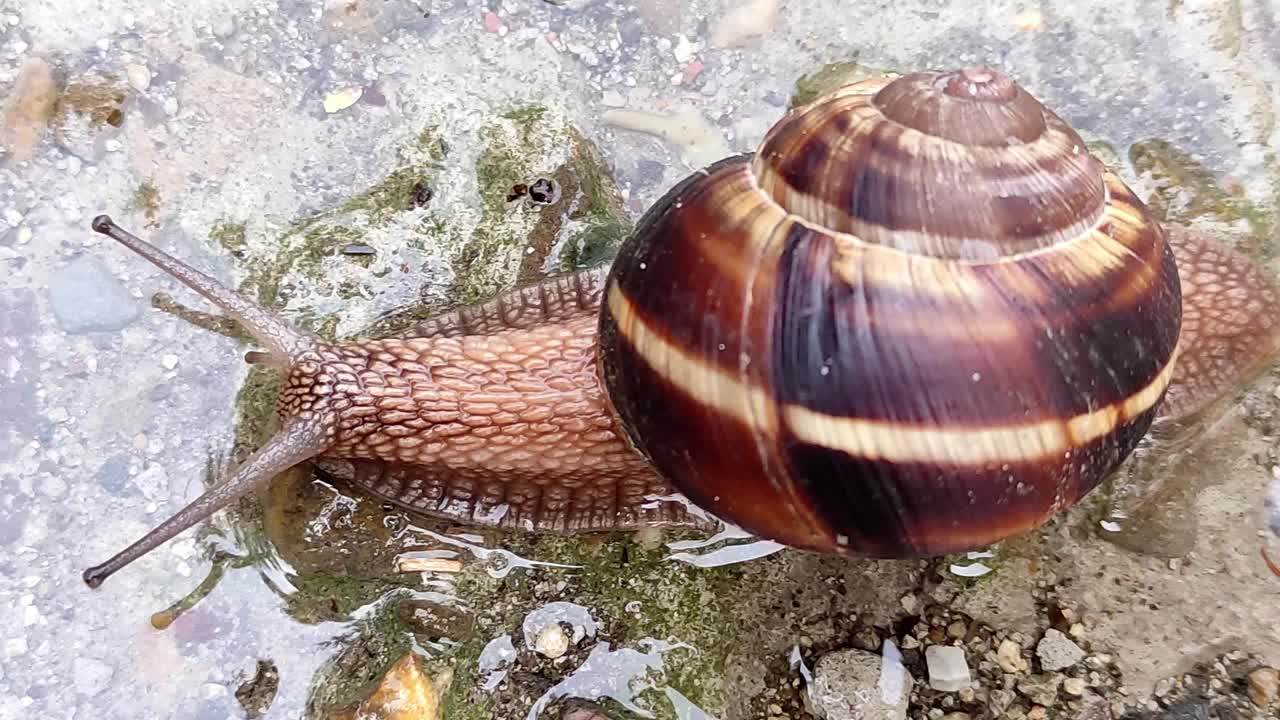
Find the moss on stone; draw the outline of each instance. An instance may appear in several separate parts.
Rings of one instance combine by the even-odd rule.
[[[58,98],[54,110],[54,114],[63,116],[73,114],[84,116],[89,120],[91,127],[99,127],[103,125],[118,127],[124,123],[121,107],[127,97],[127,92],[116,77],[99,77],[89,76],[68,83]]]
[[[268,308],[289,307],[289,320],[331,339],[337,335],[339,318],[319,309],[330,305],[292,302],[302,286],[317,297],[354,298],[361,290],[354,273],[333,272],[369,259],[340,257],[341,248],[355,242],[377,243],[370,232],[392,230],[405,247],[446,254],[455,274],[446,303],[427,301],[398,315],[397,323],[432,315],[452,306],[481,301],[516,284],[607,261],[632,227],[611,174],[597,148],[559,114],[538,106],[521,106],[494,116],[468,142],[479,142],[475,171],[478,217],[426,208],[427,188],[451,157],[447,145],[432,127],[409,139],[385,178],[335,207],[297,222],[269,244],[254,243],[243,224],[221,221],[209,233],[217,244],[244,260],[245,278],[240,287]],[[399,549],[378,502],[360,495],[357,508],[340,510],[343,528],[310,533],[310,523],[330,516],[333,492],[304,467],[277,480],[265,494],[265,513],[237,522],[256,537],[247,543],[261,546],[295,570],[289,581],[298,589],[284,598],[290,615],[305,623],[348,619],[354,609],[381,602],[373,619],[360,622],[316,679],[315,707],[334,707],[366,690],[409,638],[427,639],[457,630],[405,622],[414,612],[391,612],[406,601],[393,596],[420,578],[396,572],[394,554]],[[670,659],[666,681],[707,709],[723,707],[724,654],[720,645],[731,635],[730,616],[717,608],[715,599],[731,591],[738,574],[733,569],[705,570],[662,559],[666,552],[623,538],[600,543],[581,538],[502,535],[502,544],[530,558],[588,566],[584,571],[538,570],[537,579],[565,580],[568,595],[597,614],[615,646],[631,646],[644,636],[690,643],[699,653]],[[454,579],[461,606],[480,610],[482,631],[459,638],[441,658],[453,664],[455,677],[446,697],[446,718],[490,718],[493,698],[475,691],[478,654],[497,628],[517,629],[525,614],[548,600],[532,589],[524,571],[496,580],[475,563]],[[275,406],[282,379],[276,370],[254,365],[237,397],[236,462],[264,443],[276,427]],[[550,177],[560,186],[560,199],[546,206],[507,197],[512,185]],[[655,694],[651,702],[665,718],[670,704]],[[633,599],[642,603],[638,614],[625,611]]]
[[[356,622],[346,636],[329,642],[338,651],[314,674],[306,708],[308,718],[326,718],[331,710],[357,704],[374,689],[392,664],[411,650],[410,635],[391,603],[383,603],[370,616]]]
[[[444,695],[442,704],[443,712],[442,717],[451,720],[488,720],[495,716],[491,710],[492,702],[488,697],[472,692],[480,683],[478,661],[486,640],[478,639],[456,647],[449,657],[453,668],[453,681]]]
[[[643,694],[658,719],[676,717],[659,689],[670,685],[713,716],[721,715],[728,702],[725,696],[726,668],[730,645],[738,637],[735,618],[721,604],[742,591],[744,572],[740,566],[700,568],[667,559],[669,552],[664,545],[637,542],[632,535],[609,535],[585,540],[581,537],[527,534],[507,537],[502,544],[522,557],[575,566],[581,569],[540,568],[537,579],[540,586],[565,582],[564,596],[588,608],[600,625],[599,640],[606,640],[615,648],[637,648],[645,638],[686,643],[695,650],[674,649],[664,657],[664,675],[656,691]],[[510,576],[502,581],[477,572],[456,585],[459,594],[469,605],[485,608],[492,636],[508,631],[518,636],[523,615],[545,603],[524,580]],[[456,683],[453,702],[459,707],[485,697],[477,692],[468,692],[476,682]],[[478,654],[488,637],[477,637],[468,647],[460,646],[454,655],[460,660]],[[507,598],[495,605],[495,597]]]
[[[616,246],[631,228],[615,184],[600,154],[591,141],[559,117],[536,105],[508,110],[479,131],[483,148],[477,159],[475,171],[483,218],[453,259],[458,278],[450,294],[460,306],[489,298],[514,284],[526,284],[543,279],[549,272],[568,268],[562,256],[547,268],[547,259],[556,248],[568,253],[569,262],[576,264],[586,257],[609,257],[608,248]],[[509,199],[516,184],[530,184],[545,176],[560,186],[560,200],[541,207],[521,198]],[[563,151],[565,161],[554,167],[547,167],[545,157]]]
[[[242,257],[247,245],[247,227],[245,223],[241,222],[220,221],[212,226],[209,232],[209,238],[236,257]]]
[[[147,227],[157,227],[156,221],[160,205],[160,196],[159,191],[154,182],[149,179],[141,183],[133,192],[128,208],[132,211],[141,212],[146,219]]]
[[[1153,192],[1147,200],[1148,207],[1160,218],[1169,221],[1185,223],[1200,217],[1209,216],[1225,222],[1243,221],[1247,223],[1258,243],[1266,244],[1264,239],[1270,237],[1276,225],[1275,207],[1261,208],[1243,196],[1228,192],[1216,176],[1188,153],[1163,140],[1156,139],[1135,143],[1129,150],[1129,159],[1136,171],[1149,177],[1153,184]],[[1256,247],[1245,250],[1261,250]]]

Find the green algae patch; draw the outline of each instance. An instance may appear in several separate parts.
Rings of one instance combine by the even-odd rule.
[[[1275,207],[1260,207],[1241,195],[1228,191],[1221,180],[1188,153],[1163,140],[1149,140],[1131,145],[1128,155],[1135,171],[1149,179],[1153,188],[1146,205],[1162,220],[1183,223],[1208,216],[1225,223],[1245,222],[1249,228],[1252,238],[1243,250],[1256,256],[1275,251],[1266,245],[1275,229],[1277,213]],[[1280,181],[1273,190],[1273,202],[1280,202]]]
[[[356,622],[345,635],[325,643],[333,654],[311,679],[311,687],[306,706],[306,718],[318,720],[327,719],[334,710],[357,703],[369,695],[393,663],[412,649],[409,631],[391,605],[384,605],[377,608],[370,616]]]
[[[557,112],[538,106],[523,106],[506,111],[480,129],[481,150],[476,160],[475,177],[483,212],[479,224],[452,258],[457,278],[449,294],[460,305],[479,302],[515,285],[536,282],[555,272],[586,267],[583,263],[608,261],[631,227],[614,182],[596,146]],[[527,188],[541,181],[555,188],[555,200],[542,204],[527,194]]]
[[[385,177],[268,238],[230,217],[209,228],[210,240],[239,260],[244,277],[238,289],[297,325],[328,339],[373,334],[558,273],[606,263],[632,228],[619,192],[599,149],[556,110],[529,105],[498,113],[470,130],[449,134],[430,127],[405,139]],[[716,646],[729,636],[729,619],[717,611],[714,599],[736,572],[703,570],[661,559],[666,553],[624,539],[599,544],[581,537],[539,538],[500,534],[500,544],[543,560],[593,566],[583,570],[518,570],[501,580],[490,577],[481,563],[468,562],[463,572],[449,578],[457,592],[425,592],[421,573],[399,573],[396,554],[406,547],[380,500],[327,483],[325,476],[305,464],[279,477],[252,502],[239,503],[228,533],[247,552],[289,616],[301,623],[349,622],[351,633],[332,644],[332,657],[314,679],[308,717],[359,698],[410,647],[430,647],[436,660],[451,664],[455,678],[445,697],[448,718],[494,717],[494,708],[528,706],[530,692],[547,686],[518,684],[519,698],[480,692],[477,659],[488,638],[517,628],[526,613],[552,599],[547,588],[564,581],[555,597],[581,603],[596,613],[615,648],[630,647],[646,637],[687,643],[698,649],[669,659],[665,682],[706,708],[723,707],[724,655]],[[277,429],[276,402],[283,381],[277,369],[254,365],[236,399],[237,420],[233,462],[241,462]],[[371,298],[396,283],[414,299],[388,314],[393,323],[368,323]],[[526,652],[543,681],[572,671],[578,663],[557,664]],[[552,198],[512,197],[514,186],[553,182]],[[662,717],[671,717],[669,702],[657,692],[645,697]]]
[[[425,128],[396,151],[395,167],[380,181],[370,185],[333,208],[302,219],[269,243],[249,243],[241,227],[223,223],[214,226],[211,236],[230,251],[248,261],[243,265],[248,274],[240,288],[271,309],[291,308],[290,320],[329,339],[335,338],[340,319],[314,309],[319,298],[349,300],[373,294],[373,279],[387,276],[393,269],[400,269],[405,254],[420,253],[438,240],[420,220],[432,195],[431,187],[446,155],[444,143],[434,128]],[[353,255],[343,252],[357,244],[368,244],[368,251]]]
[[[839,61],[827,64],[803,76],[797,81],[790,100],[789,108],[793,109],[811,102],[820,96],[839,87],[866,79],[879,78],[896,78],[898,73],[868,66],[852,61]]]
[[[209,231],[209,238],[235,257],[243,257],[247,244],[247,225],[242,222],[221,221],[214,224]]]
[[[568,536],[518,534],[503,538],[502,545],[522,557],[576,567],[572,568],[540,568],[534,573],[514,572],[501,579],[470,571],[455,586],[464,603],[479,610],[478,625],[488,629],[482,636],[456,650],[456,672],[475,667],[473,658],[490,638],[509,633],[520,656],[509,681],[491,694],[478,689],[475,680],[455,684],[448,702],[459,708],[487,700],[498,716],[524,716],[532,699],[576,670],[598,642],[607,642],[614,651],[628,648],[647,652],[647,640],[688,645],[674,647],[664,653],[662,677],[651,677],[654,687],[637,696],[660,719],[677,717],[661,688],[672,687],[712,716],[721,716],[727,704],[725,685],[728,676],[726,665],[732,644],[742,638],[736,617],[726,604],[743,592],[744,571],[741,566],[702,568],[667,559],[670,552],[663,543],[638,542],[634,535]],[[585,607],[598,624],[598,635],[571,647],[567,661],[556,662],[531,651],[523,645],[521,623],[528,612],[555,601],[569,601]]]
[[[160,193],[154,182],[148,179],[140,184],[135,190],[128,206],[129,210],[142,213],[145,218],[148,227],[158,227],[157,218],[160,207]]]

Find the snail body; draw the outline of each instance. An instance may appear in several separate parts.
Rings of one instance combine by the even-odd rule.
[[[304,460],[414,511],[489,525],[561,532],[698,524],[700,517],[669,497],[678,492],[709,512],[758,535],[807,550],[879,557],[925,556],[983,546],[1034,527],[1078,501],[1121,463],[1158,418],[1189,416],[1243,381],[1280,349],[1276,286],[1258,267],[1194,233],[1163,228],[1125,185],[1089,153],[1076,132],[1010,79],[994,70],[980,68],[854,83],[791,113],[771,130],[756,153],[724,159],[678,183],[645,214],[610,266],[557,277],[436,318],[386,338],[330,343],[309,335],[100,217],[93,228],[120,241],[224,308],[265,346],[248,359],[283,369],[279,432],[224,481],[112,559],[84,572],[91,586],[279,472]]]

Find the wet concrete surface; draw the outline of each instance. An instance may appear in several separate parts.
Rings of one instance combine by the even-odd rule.
[[[518,281],[540,210],[494,213],[488,165],[501,138],[546,129],[516,173],[538,178],[564,168],[574,132],[593,144],[618,191],[613,214],[567,218],[539,242],[542,273],[606,249],[666,189],[707,160],[752,148],[786,108],[799,79],[834,61],[898,70],[983,63],[1005,68],[1114,161],[1125,181],[1176,219],[1221,233],[1279,276],[1276,161],[1280,44],[1274,8],[1264,2],[987,3],[784,1],[769,13],[770,3],[687,1],[325,2],[21,0],[0,7],[0,91],[27,104],[5,106],[6,153],[0,157],[0,602],[15,611],[0,614],[0,717],[320,717],[358,696],[408,647],[453,673],[446,717],[523,717],[550,689],[592,687],[571,677],[588,660],[641,662],[658,677],[639,702],[667,718],[681,705],[664,687],[719,718],[796,716],[793,647],[811,658],[902,622],[913,600],[1033,637],[1050,625],[1050,605],[1072,607],[1093,653],[1110,655],[1124,680],[1111,708],[1150,710],[1158,683],[1222,652],[1245,651],[1280,667],[1278,584],[1259,551],[1277,547],[1264,498],[1280,476],[1280,375],[1264,374],[1239,401],[1239,417],[1191,462],[1171,470],[1158,512],[1131,513],[1122,543],[1108,541],[1101,494],[1040,531],[998,547],[992,576],[976,582],[954,576],[949,561],[856,562],[785,551],[746,563],[706,569],[666,560],[668,538],[538,541],[408,518],[361,494],[296,474],[178,539],[91,592],[79,574],[178,509],[261,434],[241,344],[152,307],[155,292],[202,312],[204,302],[87,226],[100,211],[308,326],[348,335],[411,302],[434,310]],[[556,662],[523,648],[521,619],[548,602],[578,603],[602,626]],[[430,201],[383,215],[345,205],[407,167],[429,179]],[[481,689],[480,648],[507,633],[524,652],[499,690]],[[400,573],[395,558],[409,548],[463,563],[462,573]],[[376,253],[368,263],[339,252],[307,254],[319,226],[334,248],[358,241]],[[202,598],[157,631],[151,618],[191,592],[217,566]],[[447,140],[447,155],[424,149],[425,130]],[[278,688],[264,691],[262,663],[278,670]],[[410,522],[441,537],[406,532]]]

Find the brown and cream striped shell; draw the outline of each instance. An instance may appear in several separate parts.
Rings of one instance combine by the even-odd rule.
[[[696,504],[752,532],[800,548],[884,557],[931,555],[979,547],[1037,526],[1084,496],[1125,459],[1148,428],[1171,380],[1181,321],[1179,277],[1165,233],[1127,186],[1091,155],[1075,131],[1005,75],[983,68],[856,83],[799,108],[769,131],[757,153],[723,160],[676,187],[650,210],[613,265],[604,291],[599,363],[612,405],[636,448]]]

